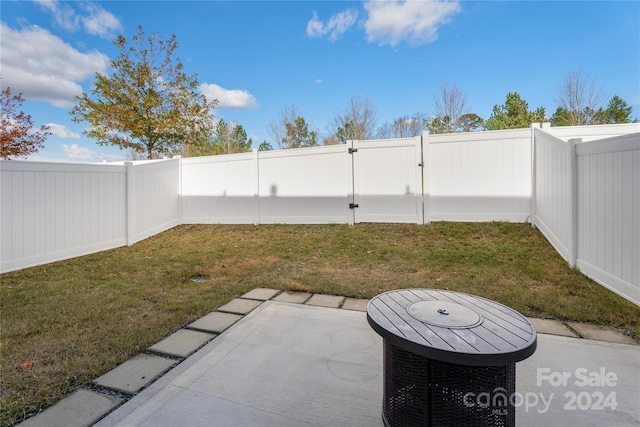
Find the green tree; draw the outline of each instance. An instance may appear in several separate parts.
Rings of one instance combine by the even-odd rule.
[[[480,131],[485,129],[485,123],[483,119],[476,114],[472,113],[468,113],[460,116],[455,122],[451,122],[449,116],[440,117],[436,117],[430,120],[425,120],[425,127],[433,134],[451,133],[458,132],[467,132]]]
[[[604,111],[604,123],[611,124],[615,124],[637,122],[638,120],[631,117],[633,107],[629,105],[621,98],[616,95],[614,95],[609,102],[607,107]]]
[[[76,98],[76,104],[71,112],[74,122],[88,121],[90,128],[83,133],[96,140],[99,145],[111,145],[146,153],[149,159],[156,153],[169,154],[183,149],[185,145],[202,142],[209,138],[213,127],[211,109],[217,105],[217,100],[208,102],[203,94],[199,93],[197,76],[184,74],[182,61],[172,58],[178,46],[175,34],[165,42],[157,32],[147,36],[140,25],[137,34],[132,37],[130,43],[121,35],[113,42],[120,53],[115,60],[110,60],[111,76],[97,73],[91,95],[85,92]]]
[[[572,114],[563,107],[558,107],[551,118],[551,124],[554,126],[571,126],[577,123],[584,125],[613,124],[637,122],[637,119],[632,119],[631,114],[634,108],[629,105],[621,98],[615,95],[609,101],[606,110],[601,107],[594,111],[591,107],[584,107],[579,114]]]
[[[24,113],[20,108],[24,100],[21,93],[17,95],[12,95],[9,86],[0,92],[0,158],[7,159],[24,157],[25,158],[42,148],[47,137],[50,134],[48,126],[44,125],[37,129],[33,127],[33,122],[31,116]]]
[[[247,152],[251,152],[253,142],[251,138],[248,138],[246,131],[243,126],[238,124],[234,127],[232,135],[232,145],[236,153]]]
[[[242,125],[233,123],[228,123],[221,119],[216,123],[214,135],[206,141],[202,141],[198,143],[191,144],[186,148],[185,153],[188,156],[203,156],[249,152],[252,148],[252,140],[248,138],[245,130]]]
[[[517,92],[507,93],[505,105],[494,105],[492,114],[485,124],[488,130],[513,129],[518,128],[528,128],[532,123],[543,122],[545,118],[545,111],[544,107],[540,107],[533,111],[528,110],[528,104]]]
[[[550,120],[552,126],[571,126],[571,118],[568,111],[562,107],[558,107],[554,113],[551,117]]]
[[[260,145],[258,149],[258,151],[272,151],[273,149],[272,145],[268,142],[265,139]]]
[[[282,145],[287,148],[292,148],[311,147],[317,145],[317,132],[309,130],[307,123],[303,117],[297,116],[293,123],[286,123],[286,133],[282,141]]]
[[[355,126],[353,126],[352,122],[346,122],[343,126],[339,126],[336,131],[334,137],[340,143],[344,144],[349,140],[357,140],[357,134],[355,130]],[[324,145],[329,145],[328,143]]]
[[[431,134],[435,134],[452,133],[456,127],[449,116],[445,116],[441,117],[435,117],[431,119],[425,119],[424,124]]]
[[[221,118],[216,125],[213,147],[214,154],[228,154],[248,152],[251,151],[252,144],[252,140],[248,138],[245,130],[242,125],[227,123]]]
[[[472,113],[468,113],[461,116],[458,120],[457,132],[469,132],[480,131],[485,130],[485,121],[480,117],[476,114]]]
[[[595,110],[590,107],[586,107],[578,112],[575,111],[571,112],[563,107],[558,107],[550,119],[552,126],[569,126],[592,125],[602,124],[607,123],[606,111],[601,108],[601,107]]]

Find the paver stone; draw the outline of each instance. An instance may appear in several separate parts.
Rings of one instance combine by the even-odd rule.
[[[150,347],[149,350],[159,353],[179,357],[187,357],[193,353],[210,340],[215,337],[215,334],[185,329],[181,329],[159,342]]]
[[[127,361],[100,377],[92,381],[97,385],[130,394],[135,394],[142,388],[154,381],[157,377],[173,366],[177,364],[177,361],[161,357],[144,354],[140,354]]]

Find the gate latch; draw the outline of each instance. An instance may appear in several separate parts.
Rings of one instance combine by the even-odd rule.
[[[359,205],[354,203],[350,203],[349,206],[350,209],[354,209],[359,207]]]

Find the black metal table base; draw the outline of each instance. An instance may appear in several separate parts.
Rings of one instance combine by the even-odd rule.
[[[515,392],[516,380],[515,363],[501,366],[465,366],[437,361],[420,356],[397,347],[384,340],[384,368],[383,421],[387,427],[418,426],[515,426]]]

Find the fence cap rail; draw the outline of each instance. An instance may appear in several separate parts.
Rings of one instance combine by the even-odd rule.
[[[66,172],[70,173],[91,172],[125,173],[126,169],[123,164],[113,163],[82,163],[60,162],[48,162],[13,160],[0,160],[0,171],[12,171],[35,172]]]
[[[607,153],[625,151],[640,150],[640,132],[636,133],[617,136],[609,138],[591,141],[582,142],[576,145],[576,155],[580,156],[585,155],[603,153]]]

